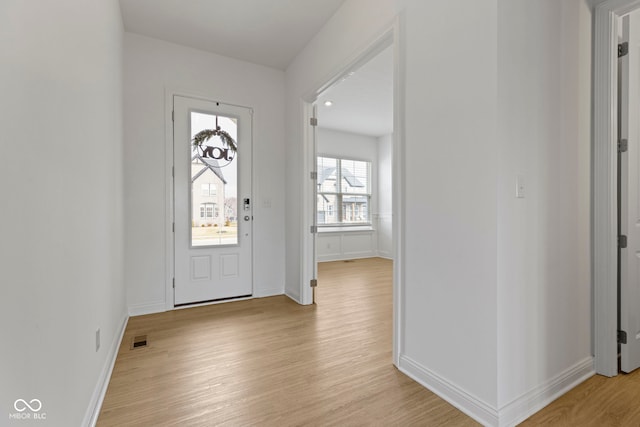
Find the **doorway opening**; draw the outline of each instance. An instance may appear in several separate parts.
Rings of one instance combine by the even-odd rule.
[[[332,271],[331,278],[335,285],[336,273],[348,278],[354,276],[364,264],[355,260],[382,258],[392,261],[393,255],[393,183],[392,179],[393,137],[393,46],[388,46],[357,68],[350,69],[347,74],[320,94],[315,103],[317,125],[315,130],[316,168],[315,206],[317,231],[315,241],[316,266],[318,273],[318,285],[314,302],[322,304],[322,296],[332,290],[323,287],[323,271]],[[383,263],[387,268],[391,268],[390,263]]]
[[[629,355],[640,359],[640,337],[638,320],[626,319],[624,311],[618,311],[624,304],[617,303],[632,300],[622,294],[625,288],[624,281],[618,286],[618,264],[633,255],[632,260],[636,261],[638,255],[624,246],[624,236],[618,224],[625,226],[625,220],[618,220],[618,202],[624,202],[624,198],[618,194],[618,151],[622,145],[623,133],[618,127],[619,108],[618,101],[629,94],[625,89],[618,93],[618,71],[624,71],[619,63],[618,35],[622,33],[622,19],[640,8],[640,0],[622,0],[599,3],[595,9],[594,90],[593,139],[593,248],[592,254],[593,270],[594,302],[593,308],[595,369],[598,374],[612,377],[618,374],[618,346],[622,345],[621,352],[622,357],[633,345],[638,351],[632,350]],[[639,140],[627,140],[628,146],[637,151]],[[625,344],[623,328],[627,320],[627,328],[632,327]],[[621,279],[627,269],[621,264]],[[621,213],[625,213],[624,203],[621,203]],[[632,50],[640,47],[629,45]]]
[[[402,104],[400,59],[399,22],[397,21],[366,48],[356,55],[337,73],[303,99],[303,117],[305,125],[305,141],[303,148],[305,182],[302,201],[304,205],[302,245],[302,278],[300,298],[302,304],[311,304],[316,289],[318,261],[328,261],[338,248],[340,263],[346,259],[363,258],[374,256],[392,259],[392,320],[393,326],[392,343],[393,361],[398,366],[402,340],[402,278],[403,274],[402,253],[402,231],[403,185],[401,175],[403,168],[401,112],[399,108]],[[371,62],[384,61],[385,54],[390,68],[385,75],[391,82],[389,101],[383,102],[384,106],[390,110],[392,125],[388,133],[364,136],[376,142],[368,147],[375,147],[375,163],[370,164],[376,175],[368,188],[365,182],[374,174],[362,172],[368,170],[368,161],[361,150],[341,155],[318,151],[317,144],[324,134],[329,146],[340,143],[345,134],[352,138],[359,138],[356,130],[347,131],[335,124],[332,129],[323,129],[323,116],[327,118],[327,111],[318,112],[321,108],[337,106],[333,93],[338,93],[340,86],[348,87],[350,81],[357,82],[357,74]],[[324,169],[328,175],[334,174],[334,182],[340,182],[338,194],[324,194],[323,206],[319,203],[318,188],[329,176],[323,178],[318,167],[318,155],[328,162],[333,161],[336,165],[332,172],[330,166]],[[344,122],[356,122],[349,114],[337,115]],[[384,164],[382,181],[378,163],[381,158]],[[380,189],[384,192],[385,201],[378,205]],[[377,91],[376,85],[368,85],[368,91]],[[347,233],[347,228],[350,233],[346,241],[341,235]],[[342,220],[342,224],[337,225],[329,222]],[[378,236],[379,229],[384,227],[382,237]],[[386,206],[389,210],[380,211],[379,206]],[[323,247],[317,246],[316,240],[322,241]],[[354,148],[345,142],[343,148]],[[319,220],[326,222],[319,226]],[[384,177],[386,172],[391,178]],[[342,239],[339,245],[336,239]],[[317,232],[322,227],[324,232]]]

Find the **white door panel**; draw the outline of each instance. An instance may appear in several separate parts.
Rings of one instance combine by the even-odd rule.
[[[252,292],[252,218],[251,172],[252,160],[252,114],[251,109],[174,95],[174,205],[175,237],[174,241],[175,273],[174,304],[181,305],[229,298],[250,296]],[[210,136],[199,145],[193,145],[194,135]]]

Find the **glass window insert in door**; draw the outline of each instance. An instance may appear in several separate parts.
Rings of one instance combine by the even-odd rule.
[[[197,247],[232,245],[238,245],[238,212],[237,189],[238,185],[237,152],[238,120],[235,118],[200,112],[190,112],[191,136],[186,149],[190,150],[191,168],[190,214],[191,222],[191,247]],[[204,140],[200,145],[194,144],[194,137],[204,130],[213,135],[208,139]]]

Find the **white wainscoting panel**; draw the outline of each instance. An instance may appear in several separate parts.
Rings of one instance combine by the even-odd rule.
[[[375,230],[367,230],[365,231],[349,231],[321,232],[317,234],[316,244],[317,250],[317,258],[319,262],[332,261],[373,257],[377,256],[377,234]]]

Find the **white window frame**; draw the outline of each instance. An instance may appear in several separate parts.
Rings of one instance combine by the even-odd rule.
[[[215,183],[205,183],[201,184],[201,195],[205,197],[216,197],[217,195],[217,187]]]
[[[216,217],[215,214],[218,209],[216,203],[210,202],[204,202],[200,204],[200,218],[204,218],[205,220],[209,219],[213,219]],[[208,215],[209,211],[211,214],[211,216]],[[204,217],[203,215],[204,212]]]
[[[356,159],[345,157],[341,157],[333,155],[324,155],[318,154],[316,158],[316,164],[320,158],[332,159],[336,161],[337,192],[332,192],[320,191],[321,184],[318,185],[316,197],[324,195],[337,197],[334,210],[336,214],[337,222],[327,223],[318,223],[318,228],[343,227],[372,227],[371,203],[372,197],[372,162],[368,160]],[[342,161],[352,161],[365,163],[367,166],[366,187],[367,193],[348,193],[342,191]],[[365,197],[367,201],[366,203],[367,209],[367,217],[365,222],[343,222],[344,213],[343,204],[343,196],[350,196]],[[316,219],[318,216],[318,210],[316,209]]]

